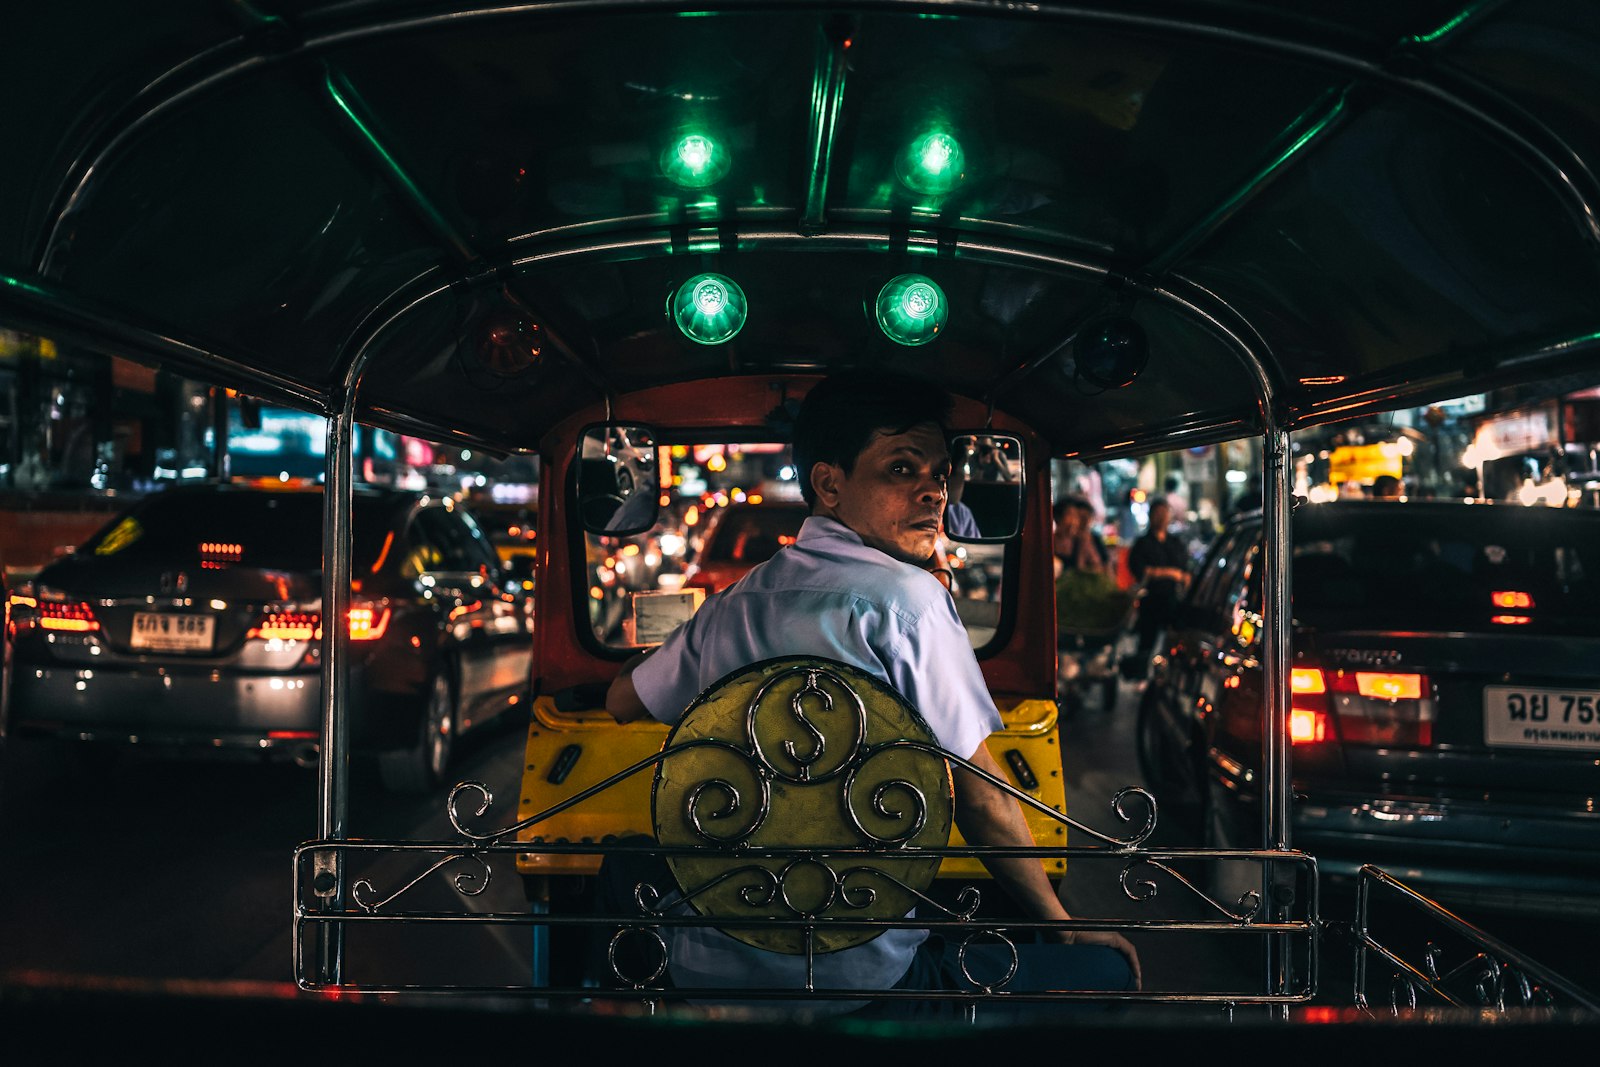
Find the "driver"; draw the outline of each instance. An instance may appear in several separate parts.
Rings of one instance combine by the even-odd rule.
[[[942,747],[1005,781],[984,740],[1002,724],[949,593],[926,569],[940,534],[950,467],[944,431],[952,400],[931,382],[873,372],[847,372],[830,377],[811,389],[795,420],[793,450],[809,512],[795,543],[707,602],[661,646],[627,664],[607,692],[606,708],[620,723],[647,716],[674,723],[702,691],[732,671],[778,656],[815,655],[840,660],[870,672],[896,688],[922,715]],[[957,945],[923,930],[903,929],[813,960],[819,988],[963,988]],[[1132,944],[1110,931],[1047,931],[1043,943],[1018,945],[1022,961],[1011,989],[1136,989],[1140,965]],[[681,927],[670,930],[671,975],[678,988],[739,984],[804,986],[806,960],[749,947],[712,928]],[[956,822],[966,840],[974,844],[1032,847],[1031,833],[1017,801],[958,767],[954,774]],[[1028,917],[1040,920],[1069,919],[1037,858],[986,857],[987,868]],[[957,1011],[955,1001],[927,1001],[922,1009]]]

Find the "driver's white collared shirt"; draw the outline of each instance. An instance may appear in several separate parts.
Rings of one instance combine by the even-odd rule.
[[[765,659],[796,655],[824,656],[856,666],[889,683],[919,711],[943,749],[967,758],[1002,724],[950,594],[932,574],[865,545],[852,530],[831,518],[811,516],[803,523],[796,542],[711,599],[635,669],[632,679],[640,699],[658,721],[674,724],[702,692],[730,673]],[[671,972],[678,986],[804,985],[805,959],[750,948],[717,931],[690,927],[672,931]],[[905,973],[925,930],[892,930],[865,944],[814,959],[818,987],[880,989],[892,987]],[[840,1011],[855,1005],[835,1001]]]

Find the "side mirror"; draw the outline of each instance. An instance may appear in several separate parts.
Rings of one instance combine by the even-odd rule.
[[[578,442],[575,491],[577,514],[586,532],[614,536],[632,536],[650,529],[657,521],[659,493],[658,462],[655,433],[646,426],[602,422],[585,428]]]
[[[990,543],[1008,540],[1020,532],[1024,510],[1025,479],[1022,441],[1015,436],[986,432],[964,433],[952,435],[949,445],[952,463],[948,503],[945,516],[945,533],[953,542]]]

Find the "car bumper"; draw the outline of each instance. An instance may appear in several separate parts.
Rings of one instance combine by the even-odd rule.
[[[270,758],[303,761],[314,758],[322,723],[320,675],[316,671],[263,674],[216,671],[181,672],[161,669],[94,671],[68,667],[19,664],[14,676],[8,733],[15,736],[49,737],[94,743],[224,753],[254,752]],[[353,725],[364,721],[361,671],[355,670],[351,680]]]
[[[1319,796],[1315,792],[1298,798],[1291,812],[1291,845],[1316,857],[1323,880],[1337,886],[1355,878],[1362,865],[1373,864],[1428,896],[1450,904],[1600,919],[1600,815],[1582,811],[1551,811],[1506,804],[1402,798],[1362,799],[1344,796]],[[1213,787],[1213,802],[1223,805],[1226,818],[1234,828],[1259,827],[1259,808],[1253,796],[1219,796]],[[1242,839],[1246,834],[1238,828],[1228,836]]]

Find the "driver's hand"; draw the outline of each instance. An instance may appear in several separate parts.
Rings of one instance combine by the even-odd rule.
[[[1142,989],[1142,972],[1137,951],[1127,939],[1115,931],[1082,930],[1078,931],[1049,931],[1044,936],[1048,939],[1067,944],[1088,945],[1100,945],[1114,949],[1123,955],[1132,972],[1135,989]]]

